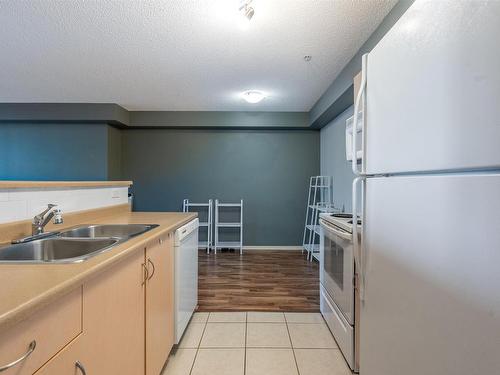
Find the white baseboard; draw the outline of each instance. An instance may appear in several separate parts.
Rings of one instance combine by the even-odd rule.
[[[302,246],[243,246],[243,250],[259,250],[266,251],[264,250],[273,251],[298,251],[302,250]]]

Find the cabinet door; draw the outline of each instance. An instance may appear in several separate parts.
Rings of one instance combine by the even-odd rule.
[[[69,344],[61,351],[35,373],[35,375],[84,375],[88,374],[85,362],[82,358],[84,355],[84,340],[82,340],[82,334]]]
[[[129,257],[118,263],[84,285],[84,328],[85,352],[82,361],[87,369],[87,374],[105,374],[136,375],[144,374],[144,309],[145,287],[144,248],[134,251]]]
[[[146,250],[146,261],[148,265],[149,275],[146,285],[146,375],[159,375],[173,345],[174,337],[174,302],[173,297],[174,275],[173,234],[163,235],[159,240],[154,241]]]

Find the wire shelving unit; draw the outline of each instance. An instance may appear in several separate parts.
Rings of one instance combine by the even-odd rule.
[[[243,199],[238,203],[222,203],[218,200],[215,200],[215,213],[214,234],[215,240],[214,249],[216,254],[218,249],[226,248],[230,248],[239,249],[241,255],[243,251]],[[239,228],[239,233],[237,241],[220,241],[221,234],[220,230],[224,228]],[[220,221],[221,213],[228,210],[234,210],[238,211],[239,221]]]
[[[206,215],[207,221],[200,221],[198,226],[205,228],[207,232],[206,239],[202,240],[199,240],[198,247],[200,249],[204,248],[209,254],[212,245],[213,229],[213,200],[211,199],[206,203],[194,203],[189,201],[189,199],[183,199],[183,212],[198,212],[199,214],[205,211]]]

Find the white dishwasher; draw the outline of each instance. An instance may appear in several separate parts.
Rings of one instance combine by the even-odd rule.
[[[178,344],[191,317],[198,303],[198,234],[199,220],[195,219],[177,229],[175,233],[174,251],[175,265],[175,343]]]

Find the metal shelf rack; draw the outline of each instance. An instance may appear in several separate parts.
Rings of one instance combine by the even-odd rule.
[[[333,212],[334,210],[332,203],[332,177],[328,176],[310,176],[310,181],[307,204],[306,205],[306,215],[303,236],[303,248],[302,252],[306,251],[308,259],[312,261],[313,257],[319,259],[320,226],[319,223],[319,213],[326,212]]]
[[[209,253],[212,245],[213,229],[213,200],[211,199],[206,203],[193,203],[188,200],[190,199],[183,199],[183,212],[200,212],[205,209],[207,213],[207,221],[200,221],[199,224],[200,227],[207,227],[207,233],[206,240],[200,240],[198,244],[198,248],[204,248]]]
[[[240,203],[222,203],[218,200],[215,200],[215,219],[214,228],[215,240],[214,249],[217,254],[217,249],[228,248],[232,248],[239,249],[241,255],[243,251],[243,200],[240,200]],[[221,228],[239,228],[239,241],[220,241],[219,237]],[[234,209],[239,210],[239,221],[229,222],[223,222],[219,221],[220,219],[221,210],[225,209]]]

